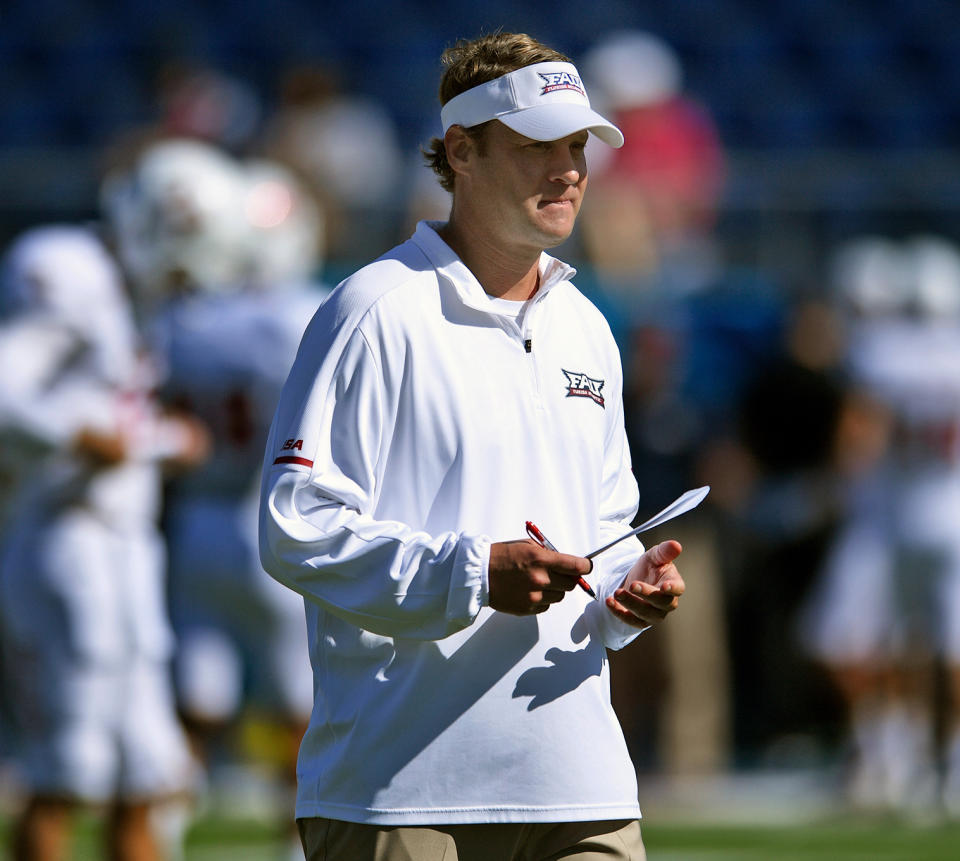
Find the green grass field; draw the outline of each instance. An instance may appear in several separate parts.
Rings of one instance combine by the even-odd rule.
[[[643,828],[649,861],[784,861],[927,861],[956,861],[960,856],[960,825],[940,826],[918,826],[856,822],[847,824],[829,823],[794,826],[716,826],[671,824],[667,827],[649,823]]]
[[[960,825],[913,826],[905,824],[853,821],[784,826],[762,825],[721,826],[672,822],[668,825],[647,822],[643,828],[649,861],[956,861],[960,856]],[[282,861],[286,844],[276,829],[259,822],[208,817],[196,823],[188,834],[185,861]],[[78,861],[97,861],[97,824],[91,820],[81,824],[73,860]],[[0,823],[0,835],[6,840],[6,827]]]

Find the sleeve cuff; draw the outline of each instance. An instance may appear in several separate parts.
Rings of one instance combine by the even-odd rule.
[[[473,621],[482,607],[487,605],[489,588],[488,577],[491,539],[485,535],[473,536],[461,535],[454,561],[454,570],[448,595],[447,616],[450,621],[459,622],[463,628]]]
[[[594,582],[598,600],[593,604],[595,624],[605,645],[609,648],[615,650],[623,648],[651,626],[638,629],[619,620],[606,606],[606,599],[612,596],[621,583],[640,554],[644,552],[644,546],[638,542],[632,547],[627,543],[627,550],[619,552],[616,558],[607,560],[604,569]]]

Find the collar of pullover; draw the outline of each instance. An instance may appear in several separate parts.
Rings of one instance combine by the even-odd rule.
[[[496,303],[483,289],[476,277],[436,232],[444,223],[420,221],[412,238],[435,267],[440,277],[445,279],[454,286],[462,302],[467,306],[488,313],[498,315],[504,313],[496,307]],[[571,280],[577,272],[574,268],[542,251],[539,264],[540,286],[531,301],[539,301],[558,283]]]

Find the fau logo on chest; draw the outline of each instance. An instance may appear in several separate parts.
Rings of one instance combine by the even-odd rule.
[[[604,396],[601,394],[605,381],[601,379],[594,379],[583,373],[561,369],[566,377],[568,384],[566,397],[586,397],[605,408]]]
[[[576,75],[569,72],[553,72],[549,73],[538,73],[545,83],[539,94],[542,95],[561,90],[572,90],[585,97],[585,93],[580,78]]]

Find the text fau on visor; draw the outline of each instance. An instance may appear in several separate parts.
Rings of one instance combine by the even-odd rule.
[[[534,140],[547,141],[557,140],[586,129],[614,148],[622,146],[624,139],[619,129],[591,108],[584,86],[574,65],[566,62],[545,62],[527,66],[470,89],[452,98],[442,107],[441,118],[444,134],[453,124],[469,128],[496,118],[514,131]]]

